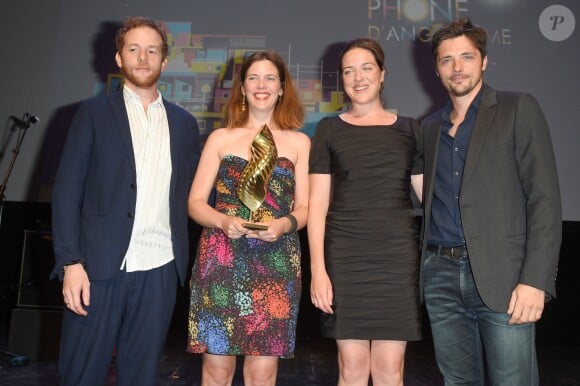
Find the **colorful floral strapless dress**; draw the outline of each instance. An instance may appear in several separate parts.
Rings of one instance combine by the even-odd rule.
[[[189,314],[189,337],[187,351],[194,353],[205,353],[228,355],[250,355],[294,357],[296,323],[301,291],[300,244],[297,232],[285,235],[272,243],[246,238],[230,239],[219,228],[204,228],[200,239],[197,259],[194,264],[191,281],[191,298]],[[290,212],[293,204],[295,183],[293,162],[285,158],[279,158],[267,186],[267,195],[261,207],[253,214],[252,221],[267,221],[284,216]],[[248,219],[251,212],[240,201],[237,195],[237,186],[241,173],[248,161],[237,156],[227,155],[222,160],[217,177],[215,209],[225,214]]]

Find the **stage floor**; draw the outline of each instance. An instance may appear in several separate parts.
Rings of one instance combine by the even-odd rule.
[[[336,385],[337,379],[336,348],[334,341],[320,338],[298,338],[295,358],[281,360],[279,370],[277,386],[317,386]],[[185,341],[182,331],[172,331],[169,336],[165,353],[160,364],[159,385],[166,386],[189,386],[200,385],[201,359],[199,355],[188,354],[184,351]],[[538,351],[541,385],[550,386],[580,386],[580,347],[571,347],[540,345]],[[443,385],[442,380],[437,370],[430,340],[409,343],[406,357],[405,386]],[[57,386],[59,382],[56,365],[56,361],[32,361],[29,365],[18,367],[0,367],[0,386]],[[238,367],[233,385],[242,385],[241,366]],[[115,385],[115,370],[112,364],[107,385]]]

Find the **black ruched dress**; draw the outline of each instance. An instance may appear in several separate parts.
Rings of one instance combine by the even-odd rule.
[[[332,174],[332,196],[325,227],[325,265],[333,286],[333,315],[322,314],[322,336],[338,339],[371,339],[411,341],[421,339],[421,333],[418,288],[419,262],[419,251],[418,247],[419,225],[410,195],[410,175],[422,173],[423,164],[416,150],[414,131],[418,128],[415,120],[399,116],[393,125],[357,126],[349,124],[337,116],[321,119],[313,138],[310,159],[310,174]]]

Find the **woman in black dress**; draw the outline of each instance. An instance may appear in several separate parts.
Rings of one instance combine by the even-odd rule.
[[[383,50],[375,40],[364,38],[351,41],[340,56],[340,69],[344,90],[350,100],[350,109],[337,116],[324,118],[318,125],[313,139],[310,157],[310,201],[307,225],[311,260],[311,300],[322,312],[322,335],[338,340],[339,385],[367,385],[370,376],[374,385],[402,385],[406,342],[421,339],[418,285],[419,257],[418,243],[419,229],[413,207],[410,190],[412,185],[417,195],[421,198],[422,160],[416,149],[415,134],[418,125],[416,121],[385,110],[380,99],[385,75]]]

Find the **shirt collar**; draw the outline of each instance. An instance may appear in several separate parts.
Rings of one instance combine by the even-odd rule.
[[[473,110],[473,112],[477,112],[480,104],[485,87],[484,83],[478,92],[478,93],[470,105],[467,114],[470,114]],[[450,100],[448,100],[442,112],[441,117],[444,121],[451,123],[450,114],[453,108],[452,104]]]
[[[129,100],[134,101],[140,102],[140,98],[138,94],[125,84],[123,87],[123,94],[125,98]],[[161,93],[157,90],[157,95],[158,93],[156,100],[150,103],[149,105],[150,107],[155,106],[161,106],[163,102],[162,99]]]

